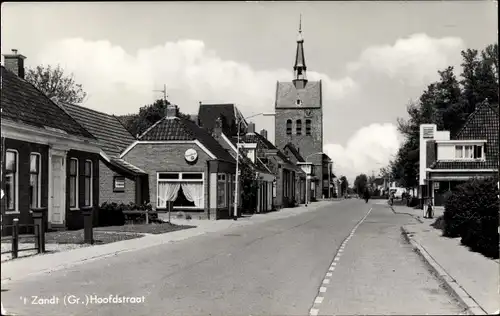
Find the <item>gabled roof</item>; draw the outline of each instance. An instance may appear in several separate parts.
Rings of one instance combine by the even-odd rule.
[[[95,139],[95,137],[48,97],[29,82],[19,77],[1,65],[1,97],[2,119],[7,119],[44,129],[57,129],[71,135],[92,139]]]
[[[93,110],[82,106],[65,103],[61,103],[64,109],[78,122],[96,137],[102,150],[109,156],[117,156],[137,139],[129,132],[115,116]]]
[[[277,155],[280,159],[298,172],[302,172],[302,169],[291,162],[289,158],[280,150],[276,147],[267,139],[261,135],[257,133],[248,133],[245,135],[240,135],[240,142],[247,143],[256,143],[258,147],[260,147],[266,150],[277,150]],[[233,136],[232,141],[236,144],[238,138]]]
[[[498,132],[500,127],[499,120],[499,113],[495,108],[490,106],[487,102],[483,102],[468,118],[461,130],[457,133],[454,139],[461,140],[481,140],[486,139],[487,141],[485,148],[485,161],[475,162],[477,161],[462,161],[437,161],[430,167],[436,169],[498,169],[499,161],[499,143]]]
[[[293,143],[289,143],[284,146],[284,149],[288,149],[296,158],[298,162],[305,162],[305,160]]]
[[[217,159],[235,163],[235,159],[218,142],[218,141],[213,138],[208,131],[200,127],[190,120],[177,117],[164,117],[157,122],[147,130],[144,134],[139,137],[139,141],[190,141],[197,140],[211,152]]]
[[[277,82],[276,93],[276,99],[275,108],[322,108],[322,86],[321,81],[308,81],[303,89],[297,89],[293,83],[294,82]],[[298,99],[300,99],[301,103],[300,105],[296,104]]]
[[[200,104],[197,118],[200,126],[210,132],[212,131],[215,126],[217,120],[220,116],[223,120],[223,133],[228,136],[233,136],[237,135],[237,124],[238,120],[242,120],[242,126],[246,127],[248,124],[244,119],[241,113],[234,104]]]

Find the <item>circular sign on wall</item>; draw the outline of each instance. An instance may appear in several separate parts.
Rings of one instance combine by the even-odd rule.
[[[194,162],[197,158],[198,157],[197,153],[195,149],[187,149],[185,153],[185,160],[188,162]]]

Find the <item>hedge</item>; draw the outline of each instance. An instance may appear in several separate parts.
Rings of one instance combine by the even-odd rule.
[[[114,226],[120,226],[124,225],[127,221],[138,222],[145,222],[145,214],[129,214],[125,215],[124,211],[134,210],[151,211],[152,207],[150,203],[140,205],[132,202],[128,204],[120,203],[111,203],[105,202],[99,207],[98,222],[97,227]]]
[[[481,253],[486,256],[495,258],[499,258],[499,236],[498,232],[499,222],[499,206],[497,182],[498,180],[494,178],[486,179],[473,179],[457,187],[456,189],[445,202],[445,211],[443,217],[444,222],[443,235],[450,238],[461,237],[461,243],[467,246],[472,250]]]

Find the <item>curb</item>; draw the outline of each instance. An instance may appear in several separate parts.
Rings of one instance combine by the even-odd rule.
[[[411,233],[403,226],[401,226],[401,231],[404,238],[413,246],[414,250],[431,269],[433,274],[441,281],[442,281],[446,289],[459,303],[469,315],[488,315],[488,313],[481,308],[478,304],[466,291],[463,287],[459,285],[455,279],[447,273],[431,255],[427,252],[423,246],[422,246],[410,236]]]
[[[418,222],[423,223],[424,223],[419,216],[416,216],[412,214],[403,212],[399,212],[395,211],[394,207],[392,206],[390,206],[391,209],[394,214],[408,215],[412,217],[418,221]]]

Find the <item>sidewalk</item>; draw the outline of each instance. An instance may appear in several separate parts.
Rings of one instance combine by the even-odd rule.
[[[422,219],[422,210],[415,210],[405,207],[394,207],[395,213],[404,213],[419,217],[424,222],[417,224],[403,226],[402,230],[406,235],[418,254],[423,258],[456,298],[469,308],[469,312],[475,315],[493,314],[500,309],[499,296],[499,262],[488,258],[478,253],[472,252],[466,247],[460,244],[460,238],[451,239],[441,236],[441,231],[430,226],[435,219]],[[436,209],[435,218],[443,214],[444,209]]]
[[[323,206],[336,203],[328,201],[322,201],[311,204],[307,207],[303,206],[289,209],[283,209],[279,211],[265,214],[256,214],[250,217],[239,218],[237,221],[229,220],[210,221],[208,220],[186,220],[172,219],[171,223],[183,225],[184,224],[192,225],[198,227],[157,235],[146,235],[145,237],[121,241],[113,243],[80,248],[67,251],[22,258],[1,263],[1,277],[2,283],[15,280],[17,281],[29,276],[42,273],[46,273],[63,269],[83,263],[108,257],[117,255],[120,253],[138,250],[163,244],[178,241],[212,232],[216,232],[228,229],[294,216],[307,212],[313,211]]]

